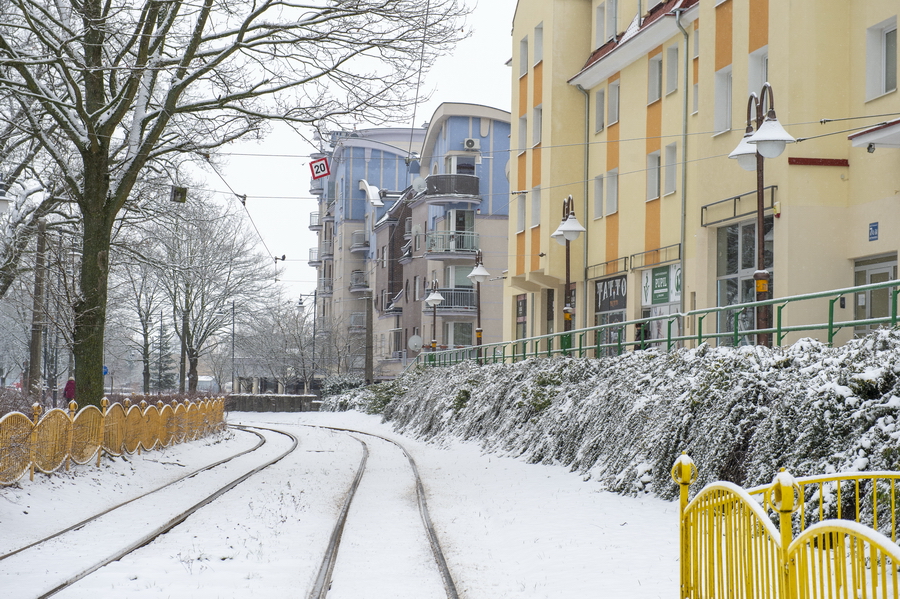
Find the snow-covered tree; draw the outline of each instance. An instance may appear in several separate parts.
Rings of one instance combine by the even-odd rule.
[[[0,98],[18,98],[24,110],[23,121],[57,167],[67,195],[80,209],[83,229],[80,295],[74,306],[77,395],[85,402],[98,403],[102,393],[103,333],[106,320],[110,243],[115,220],[145,169],[153,164],[164,173],[166,164],[187,153],[205,160],[223,143],[262,133],[267,121],[277,118],[300,126],[362,113],[370,123],[396,114],[410,105],[420,70],[427,69],[439,52],[446,51],[464,34],[456,20],[467,10],[456,0],[432,0],[425,6],[418,0],[321,0],[301,4],[272,0],[198,0],[8,0],[0,5]],[[178,170],[170,170],[172,181],[178,180]]]

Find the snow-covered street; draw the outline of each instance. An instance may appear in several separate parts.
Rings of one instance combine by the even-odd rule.
[[[399,441],[415,459],[426,490],[429,510],[461,598],[673,597],[677,591],[677,505],[650,497],[634,499],[600,491],[598,485],[560,467],[529,465],[514,459],[482,454],[476,445],[460,443],[439,447],[399,436],[376,417],[349,413],[231,413],[229,423],[266,426],[291,432],[300,438],[299,450],[232,490],[156,541],[101,569],[60,593],[59,597],[248,597],[307,597],[345,494],[362,456],[362,445],[349,434],[301,425],[345,427],[381,435]],[[360,436],[370,446],[370,460],[349,516],[329,597],[382,598],[441,596],[442,588],[415,505],[415,492],[408,462],[399,450],[384,442]],[[35,481],[0,490],[0,554],[84,518],[86,505],[114,504],[143,487],[155,488],[163,479],[181,476],[190,468],[252,445],[246,433],[232,432],[224,443],[197,442],[108,462],[98,469],[89,465],[70,475],[37,476]],[[36,596],[34,579],[9,570],[15,558],[0,561],[5,596]],[[96,529],[80,553],[100,557],[116,540],[115,530]],[[162,493],[144,510],[162,510],[177,499]]]

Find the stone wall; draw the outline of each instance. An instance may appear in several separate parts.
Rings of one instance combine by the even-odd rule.
[[[318,411],[321,403],[317,395],[238,394],[233,394],[226,397],[225,407],[227,411],[264,412],[299,412]]]

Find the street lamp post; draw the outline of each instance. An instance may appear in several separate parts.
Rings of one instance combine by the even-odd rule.
[[[764,204],[764,158],[776,158],[783,152],[786,144],[797,141],[786,132],[777,119],[774,107],[774,95],[770,83],[765,83],[759,95],[751,93],[748,99],[747,110],[747,125],[745,134],[729,158],[736,159],[741,167],[749,171],[755,170],[757,175],[757,212],[756,233],[757,247],[756,257],[757,269],[754,275],[756,291],[756,301],[764,301],[770,299],[770,273],[766,270],[765,257]],[[770,314],[772,309],[768,306],[758,306],[756,329],[763,330],[771,328]],[[769,333],[757,334],[757,344],[771,346],[771,337]],[[755,105],[755,132],[753,126],[753,109]],[[768,107],[764,118],[763,114],[764,106]]]
[[[481,284],[489,279],[490,274],[483,265],[483,257],[481,249],[476,251],[475,266],[471,272],[467,277],[476,284],[476,330],[477,360],[481,364],[482,354],[482,336],[483,332],[481,318]]]
[[[551,237],[565,247],[565,256],[566,260],[563,316],[564,322],[564,331],[571,331],[573,327],[572,319],[573,309],[570,304],[570,287],[571,283],[570,268],[571,261],[570,256],[570,242],[576,240],[585,229],[576,218],[573,207],[574,201],[570,194],[563,202],[562,222]],[[571,339],[567,339],[567,343],[571,343]]]
[[[426,305],[432,308],[433,314],[432,332],[431,351],[435,353],[437,344],[436,335],[436,314],[437,306],[444,301],[444,297],[438,292],[438,281],[434,279],[431,286],[431,292],[424,300]]]

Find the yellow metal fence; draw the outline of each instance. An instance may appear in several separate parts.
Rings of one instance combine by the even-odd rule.
[[[70,461],[79,464],[86,464],[96,457],[98,466],[103,453],[114,455],[129,454],[199,438],[221,429],[225,426],[223,398],[166,404],[160,401],[153,406],[142,400],[139,405],[131,405],[130,401],[111,404],[104,398],[99,409],[95,406],[86,406],[79,411],[76,402],[70,402],[68,411],[61,409],[51,409],[41,418],[41,407],[35,404],[31,418],[19,412],[8,413],[0,419],[0,484],[12,484],[28,472],[33,481],[34,471],[53,472],[64,466],[68,469]]]
[[[672,477],[680,486],[680,596],[684,599],[714,598],[843,599],[883,599],[900,597],[900,547],[896,545],[898,507],[896,499],[896,485],[900,472],[856,472],[794,478],[782,468],[771,484],[748,489],[726,482],[708,484],[689,502],[689,487],[697,478],[696,468],[688,456],[682,455],[673,466]]]

